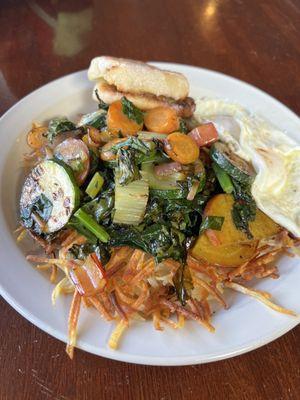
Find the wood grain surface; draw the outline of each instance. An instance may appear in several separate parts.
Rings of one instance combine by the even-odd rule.
[[[21,98],[36,88],[58,77],[87,67],[91,58],[97,55],[106,54],[144,60],[169,61],[195,65],[223,72],[253,84],[271,94],[296,112],[300,113],[300,4],[299,0],[109,0],[66,0],[9,1],[0,0],[0,113],[4,112]],[[232,359],[205,365],[182,367],[148,367],[117,362],[94,356],[77,350],[73,363],[65,356],[64,344],[42,332],[24,319],[1,299],[0,306],[0,400],[39,399],[77,400],[110,399],[161,399],[222,399],[300,399],[300,326],[278,340],[253,352]]]

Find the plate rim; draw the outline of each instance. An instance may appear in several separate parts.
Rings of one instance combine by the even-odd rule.
[[[200,364],[217,361],[234,357],[254,350],[277,339],[292,329],[300,323],[300,316],[299,316],[285,323],[284,327],[278,329],[267,334],[261,339],[254,340],[251,344],[241,346],[226,353],[215,355],[178,356],[165,357],[155,356],[142,356],[114,351],[101,346],[96,353],[93,346],[83,342],[79,338],[76,347],[95,355],[99,355],[110,359],[137,364],[157,366],[178,366]],[[151,61],[149,64],[178,68],[187,68],[195,71],[199,71],[207,72],[245,86],[262,95],[267,96],[268,100],[280,106],[297,118],[297,114],[283,103],[261,89],[249,83],[224,73],[192,65],[168,62],[160,61]],[[15,300],[13,296],[4,289],[0,280],[0,293],[5,300],[22,316],[43,331],[61,341],[66,343],[67,335],[62,333],[58,330],[52,328],[50,324],[44,323],[40,318],[35,316]],[[4,112],[0,119],[0,123],[21,104],[41,90],[68,77],[76,76],[84,73],[88,70],[84,69],[63,76],[55,79],[37,88],[23,97]]]

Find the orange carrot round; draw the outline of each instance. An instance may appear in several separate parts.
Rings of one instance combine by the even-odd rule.
[[[108,110],[107,117],[107,124],[109,131],[116,135],[120,133],[124,136],[136,135],[138,131],[142,130],[143,124],[139,124],[135,121],[129,118],[123,113],[121,101],[116,101],[110,105]]]
[[[164,149],[171,159],[178,162],[182,164],[189,164],[195,162],[199,157],[199,149],[195,141],[190,137],[182,133],[178,132],[174,132],[169,135],[168,136],[165,142]]]
[[[146,128],[150,131],[160,133],[165,133],[167,134],[176,131],[179,127],[179,118],[176,113],[174,109],[167,107],[160,106],[152,109],[148,111],[145,115],[144,121]]]

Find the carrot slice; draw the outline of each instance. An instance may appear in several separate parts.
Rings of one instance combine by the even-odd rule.
[[[144,122],[147,129],[152,132],[163,133],[167,134],[176,131],[179,127],[179,118],[177,115],[175,110],[170,108],[161,106],[162,107],[157,107],[150,110],[145,114]]]
[[[195,141],[191,137],[179,132],[174,132],[167,136],[164,147],[166,152],[169,156],[173,160],[185,165],[185,164],[189,164],[195,162],[199,157],[199,149]]]
[[[129,118],[123,113],[122,108],[122,104],[120,100],[110,104],[107,115],[107,124],[109,131],[116,135],[120,133],[124,136],[136,135],[138,131],[142,129],[143,124],[139,124],[135,121]]]

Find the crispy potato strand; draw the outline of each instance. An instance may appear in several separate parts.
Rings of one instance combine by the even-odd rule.
[[[74,347],[76,344],[77,331],[77,327],[79,315],[80,310],[81,298],[80,294],[76,291],[75,290],[73,297],[73,298],[70,309],[68,325],[68,345],[67,343],[66,351],[70,358],[73,359],[74,351]]]
[[[250,289],[244,286],[234,282],[226,282],[225,284],[227,287],[239,292],[250,296],[255,298],[274,310],[281,313],[293,316],[298,316],[295,312],[277,305],[269,300],[270,296],[270,295],[264,292],[253,289]]]

